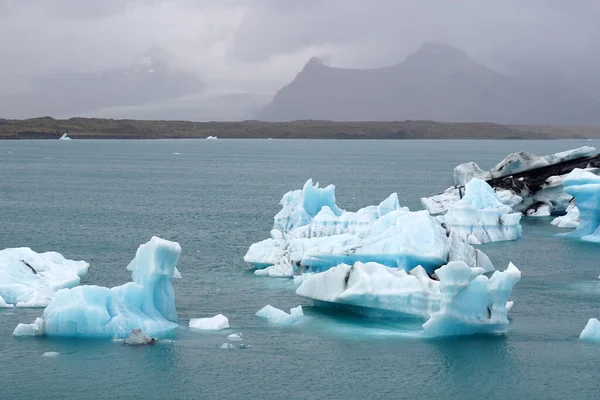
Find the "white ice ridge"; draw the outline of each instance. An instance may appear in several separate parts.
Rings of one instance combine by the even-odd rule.
[[[135,257],[127,267],[132,273],[132,282],[111,288],[95,286],[80,286],[70,289],[60,290],[52,301],[45,309],[42,316],[32,324],[19,324],[13,334],[18,335],[40,335],[74,337],[100,337],[111,338],[115,336],[126,338],[135,327],[154,337],[168,333],[177,327],[177,313],[175,307],[174,291],[171,279],[181,277],[176,267],[181,251],[180,244],[155,237],[149,241],[138,248]]]
[[[423,268],[419,266],[408,272],[395,268],[390,268],[374,262],[366,263],[357,262],[353,266],[342,264],[327,271],[309,276],[296,291],[298,295],[314,300],[316,305],[333,304],[366,314],[386,312],[409,318],[418,318],[425,321],[422,334],[428,337],[502,332],[508,324],[507,313],[512,305],[508,300],[514,287],[521,277],[520,271],[511,263],[504,272],[497,271],[489,278],[484,275],[482,268],[471,268],[462,261],[453,261],[434,271],[439,280],[431,279]]]
[[[586,325],[579,337],[583,340],[595,342],[600,342],[600,321],[595,318],[591,318]]]
[[[575,169],[567,175],[563,182],[564,186],[564,191],[575,198],[580,217],[580,221],[576,231],[565,234],[567,236],[578,237],[585,241],[600,242],[600,176],[588,171],[580,169]]]
[[[330,185],[321,190],[309,180],[301,191],[288,192],[283,198],[281,211],[276,215],[271,238],[251,245],[244,260],[258,268],[255,274],[279,277],[289,277],[301,272],[320,272],[342,263],[352,264],[357,261],[366,262],[373,261],[388,266],[409,270],[421,264],[429,273],[451,260],[464,261],[469,265],[483,267],[486,271],[493,270],[493,266],[485,254],[475,249],[457,234],[449,233],[427,211],[411,212],[406,208],[399,206],[397,197],[394,193],[378,206],[369,206],[354,213],[343,211],[335,204],[334,187]]]
[[[216,331],[224,329],[229,328],[229,323],[228,318],[221,314],[219,314],[210,318],[194,318],[189,321],[189,327],[200,330],[207,330]]]
[[[89,264],[84,261],[74,261],[65,259],[61,254],[55,252],[37,253],[28,248],[8,248],[0,251],[0,307],[46,307],[54,297],[57,290],[75,286],[80,284],[80,278],[88,272]]]
[[[512,213],[512,208],[502,203],[493,189],[484,181],[475,177],[465,185],[465,196],[454,204],[447,213],[439,218],[451,232],[455,232],[472,244],[478,244],[497,241],[516,240],[522,236],[522,228],[520,224],[521,213]]]
[[[579,222],[580,216],[578,207],[572,202],[567,208],[566,215],[561,216],[557,217],[551,221],[551,224],[556,226],[560,228],[576,228],[579,226]]]
[[[60,140],[73,140],[66,134],[68,133],[64,133],[59,139]]]
[[[267,305],[254,314],[258,317],[267,319],[271,323],[278,325],[290,325],[296,322],[301,319],[304,315],[302,307],[298,306],[290,309],[290,313],[289,314],[282,310],[274,307],[270,305]]]
[[[483,180],[512,175],[517,173],[582,157],[593,155],[596,151],[594,147],[586,146],[579,148],[544,156],[539,156],[526,152],[520,152],[511,154],[489,171],[483,171],[476,163],[472,162],[461,164],[454,169],[454,181],[455,185],[447,189],[442,193],[434,196],[420,199],[423,206],[432,214],[443,214],[460,199],[461,193],[458,187],[464,185],[474,178],[478,178]],[[514,211],[523,213],[529,216],[547,216],[553,214],[564,213],[572,197],[563,192],[562,180],[566,175],[552,176],[548,178],[539,190],[524,189],[521,193],[515,193],[509,190],[496,188],[497,194],[503,203],[512,207]]]

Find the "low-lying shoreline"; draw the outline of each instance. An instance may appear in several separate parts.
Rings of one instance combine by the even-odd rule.
[[[121,120],[89,118],[56,119],[49,117],[20,120],[0,119],[0,139],[16,140],[39,139],[58,139],[66,132],[72,139],[159,139],[194,138],[203,139],[209,136],[228,139],[428,139],[591,139],[600,138],[600,127],[576,127],[509,125],[490,123],[447,123],[431,121],[402,121],[380,122],[373,121],[355,122],[317,121],[269,122],[251,120],[236,122],[206,122],[143,120]]]

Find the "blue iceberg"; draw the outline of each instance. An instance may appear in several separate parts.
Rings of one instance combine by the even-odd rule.
[[[580,339],[593,342],[600,342],[600,321],[595,318],[591,318],[588,322],[583,330],[580,335]]]
[[[181,277],[176,267],[181,251],[180,244],[155,237],[138,248],[135,257],[127,267],[132,273],[132,281],[121,286],[110,288],[95,286],[82,286],[58,291],[51,303],[46,307],[41,318],[37,318],[33,324],[19,324],[15,330],[13,335],[40,335],[74,337],[103,337],[110,338],[115,336],[126,338],[136,327],[151,336],[165,335],[177,327],[177,313],[175,307],[172,279]]]
[[[576,230],[565,234],[565,236],[576,237],[586,241],[596,242],[600,242],[600,176],[596,175],[592,172],[580,169],[574,169],[563,181],[564,191],[575,198],[576,205],[579,212],[579,224]]]
[[[432,279],[421,266],[417,267],[408,272],[401,269],[387,267],[377,263],[356,263],[351,266],[343,263],[324,272],[308,276],[296,291],[298,295],[314,300],[316,306],[333,306],[368,315],[393,315],[397,317],[424,320],[423,329],[419,336],[428,337],[502,332],[508,324],[507,314],[513,303],[508,301],[514,287],[521,277],[520,271],[511,263],[504,272],[497,271],[489,278],[485,276],[483,268],[472,268],[461,261],[452,261],[436,270],[435,274],[439,280]]]
[[[244,260],[258,268],[255,274],[277,277],[290,277],[296,273],[321,272],[340,264],[353,264],[357,262],[376,262],[386,266],[409,270],[420,265],[429,273],[451,261],[464,261],[469,265],[482,267],[486,272],[494,269],[486,255],[475,249],[458,235],[448,231],[426,211],[411,212],[405,207],[400,207],[395,192],[379,205],[366,207],[355,212],[342,211],[335,203],[334,187],[331,185],[321,190],[309,180],[301,191],[288,192],[282,200],[283,209],[276,215],[271,238],[251,245]]]
[[[522,236],[522,228],[520,224],[522,213],[514,213],[511,207],[502,203],[493,188],[484,181],[478,178],[473,178],[466,184],[464,197],[454,204],[444,216],[439,217],[450,231],[458,234],[472,244],[511,240],[516,240]]]

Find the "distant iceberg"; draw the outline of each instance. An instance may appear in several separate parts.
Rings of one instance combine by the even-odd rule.
[[[411,212],[405,207],[400,207],[397,196],[393,194],[377,206],[369,206],[354,212],[344,211],[336,205],[333,185],[322,188],[308,180],[302,189],[286,193],[281,200],[282,210],[275,216],[271,238],[251,245],[244,260],[257,268],[256,274],[277,277],[291,277],[296,273],[321,272],[342,263],[350,264],[373,261],[387,266],[408,270],[420,265],[429,273],[451,261],[464,261],[469,265],[482,267],[486,271],[493,271],[493,266],[485,254],[474,248],[458,235],[447,231],[427,211]]]
[[[488,171],[483,171],[474,161],[458,165],[454,170],[454,186],[447,189],[442,193],[434,196],[422,198],[421,203],[432,214],[444,214],[461,198],[461,188],[474,178],[478,178],[486,181],[495,180],[498,186],[493,185],[500,199],[503,203],[512,207],[514,211],[530,216],[548,216],[554,214],[564,213],[569,205],[571,196],[563,192],[562,180],[567,174],[551,176],[541,180],[534,176],[530,182],[523,177],[513,179],[512,175],[525,172],[533,169],[565,163],[570,161],[575,163],[580,157],[584,165],[588,158],[592,157],[596,152],[594,147],[586,146],[545,156],[540,156],[526,152],[512,153],[494,167]]]
[[[432,279],[420,265],[408,272],[401,269],[387,267],[374,262],[366,263],[357,262],[353,266],[342,264],[321,273],[315,274],[307,278],[296,291],[298,295],[314,300],[316,305],[332,305],[343,306],[349,310],[367,314],[393,313],[405,318],[416,318],[424,321],[422,335],[426,337],[502,332],[508,324],[507,314],[513,303],[508,301],[514,287],[521,277],[520,271],[512,264],[503,272],[496,271],[490,278],[483,276],[483,268],[471,268],[462,261],[452,261],[435,271],[435,275],[440,281]]]
[[[575,169],[563,179],[564,190],[567,194],[574,197],[580,216],[580,221],[576,230],[564,235],[572,237],[578,237],[585,241],[600,242],[600,176],[588,171],[580,169]]]
[[[80,286],[59,291],[40,317],[33,324],[19,324],[13,334],[18,335],[39,335],[77,337],[100,337],[111,338],[115,336],[123,338],[127,337],[137,327],[150,336],[164,335],[177,327],[177,313],[175,307],[173,286],[171,280],[180,276],[176,266],[181,251],[180,244],[155,237],[138,248],[135,257],[127,267],[132,273],[132,281],[121,286],[110,288],[95,286]]]
[[[55,252],[37,253],[28,248],[8,248],[0,251],[0,307],[46,307],[52,300],[59,289],[74,287],[80,284],[80,278],[88,272],[89,264],[84,261],[74,261],[65,259],[61,254]]]
[[[210,140],[218,140],[218,137],[216,136],[209,136],[205,139]]]
[[[449,230],[458,234],[472,244],[478,244],[497,241],[516,240],[522,236],[522,228],[520,224],[521,214],[512,212],[512,208],[502,203],[493,189],[484,181],[478,178],[473,178],[466,184],[464,197],[450,207],[448,213],[439,218]]]
[[[64,133],[59,139],[60,140],[73,140],[66,134],[68,133]]]
[[[580,335],[580,339],[588,341],[596,342],[600,342],[600,321],[595,318],[591,318],[588,322],[583,330]]]

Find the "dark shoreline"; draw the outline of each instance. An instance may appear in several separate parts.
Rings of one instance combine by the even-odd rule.
[[[101,119],[97,118],[74,118],[63,120],[46,117],[22,120],[12,120],[0,119],[0,140],[22,140],[59,139],[65,131],[71,139],[204,139],[209,136],[216,136],[221,139],[349,139],[357,140],[378,139],[396,140],[417,139],[503,139],[507,140],[526,139],[542,140],[555,139],[577,139],[600,138],[600,127],[576,127],[505,125],[492,123],[446,123],[431,121],[402,121],[380,122],[372,121],[356,122],[315,121],[274,122],[252,121],[230,122],[205,122]]]

